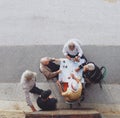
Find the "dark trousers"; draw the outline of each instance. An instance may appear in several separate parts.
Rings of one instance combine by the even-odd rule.
[[[77,55],[72,55],[68,54],[69,57],[74,58],[77,56],[78,56],[79,53],[75,54]],[[84,55],[84,53],[81,57],[81,59],[85,59],[86,63],[87,61],[87,59]]]
[[[79,53],[78,53],[75,55],[68,54],[69,57],[74,58],[77,56],[78,56]]]
[[[48,65],[46,66],[53,72],[55,72],[59,70],[60,67],[61,66],[55,63],[50,61]],[[58,81],[58,74],[56,77]]]
[[[38,88],[39,87],[34,86],[30,91],[30,93],[37,94],[38,95],[42,95],[40,94],[44,91],[43,90]]]
[[[81,70],[85,64],[86,66],[87,60],[87,58],[83,55],[82,54],[81,59],[84,59],[86,61],[78,67],[80,68]],[[75,55],[72,55],[68,54],[68,56],[70,56],[72,58],[76,58],[74,57],[78,56],[79,53]]]

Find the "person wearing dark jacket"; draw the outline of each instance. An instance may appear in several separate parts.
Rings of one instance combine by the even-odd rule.
[[[58,74],[62,71],[58,68],[60,68],[60,65],[56,63],[60,62],[59,59],[52,58],[48,57],[43,57],[42,59],[41,57],[40,64],[40,71],[47,79],[48,80],[55,78],[58,78]]]
[[[83,71],[83,76],[85,79],[87,83],[99,83],[100,79],[101,81],[102,76],[101,69],[100,71],[99,67],[92,62],[87,63],[85,66],[84,64]]]
[[[46,90],[48,91],[44,91],[41,95],[41,97],[38,97],[37,101],[37,105],[40,106],[38,107],[45,111],[54,110],[56,110],[57,100],[56,98],[50,96],[51,94],[51,90]]]

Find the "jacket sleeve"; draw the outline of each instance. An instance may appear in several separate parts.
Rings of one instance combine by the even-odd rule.
[[[43,67],[42,66],[40,63],[40,70],[44,75],[47,79],[51,79],[58,75],[57,70],[56,72],[52,72]]]
[[[78,54],[81,58],[83,54],[83,52],[79,44],[77,43],[75,43],[77,49],[79,54]]]
[[[28,106],[32,106],[33,105],[31,101],[29,91],[27,90],[25,90],[25,95],[26,101],[28,105]]]
[[[85,62],[80,65],[79,66],[80,70],[81,69],[86,65],[86,62]]]

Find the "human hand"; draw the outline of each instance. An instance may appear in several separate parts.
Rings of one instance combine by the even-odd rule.
[[[86,64],[83,68],[83,70],[85,73],[88,69],[87,65]]]
[[[71,57],[67,55],[66,58],[70,60],[71,60]]]
[[[77,72],[81,69],[79,67],[75,69],[75,72]]]
[[[51,58],[52,61],[55,61],[57,59],[55,58]]]
[[[62,60],[58,58],[54,58],[54,61],[59,62]]]
[[[36,112],[37,111],[33,105],[31,106],[30,106],[33,112]]]
[[[35,109],[31,111],[35,112],[38,110]]]
[[[56,83],[59,87],[61,85],[60,82],[61,81],[57,81]]]
[[[77,55],[74,59],[74,61],[79,62],[80,61],[78,56]]]
[[[70,75],[73,79],[75,77],[73,73],[70,74]]]
[[[49,96],[49,98],[53,98],[53,96]]]
[[[59,69],[57,72],[58,74],[62,72],[63,71]]]

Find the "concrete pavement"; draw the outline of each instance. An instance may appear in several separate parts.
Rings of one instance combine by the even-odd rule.
[[[69,106],[65,104],[64,100],[59,94],[58,89],[54,82],[50,81],[46,81],[45,77],[39,72],[39,62],[40,58],[45,56],[58,57],[63,57],[61,50],[62,50],[62,45],[43,45],[41,46],[1,46],[0,49],[0,76],[1,74],[0,81],[0,94],[1,92],[0,101],[1,99],[0,105],[0,109],[3,110],[14,110],[31,111],[29,107],[26,104],[24,94],[19,84],[20,79],[21,75],[24,70],[29,69],[37,72],[38,74],[37,80],[38,84],[38,87],[45,89],[50,88],[53,92],[52,91],[53,96],[57,97],[59,102],[58,103],[58,108],[60,109],[67,108],[68,110]],[[93,108],[97,110],[102,113],[110,112],[111,113],[120,113],[120,98],[119,94],[120,84],[119,86],[120,81],[119,76],[120,78],[120,74],[119,72],[120,68],[118,63],[120,59],[119,53],[120,47],[118,46],[82,46],[83,50],[88,60],[91,60],[98,64],[99,66],[103,65],[107,67],[107,75],[105,80],[106,82],[107,83],[103,84],[103,89],[101,90],[98,85],[93,85],[89,88],[86,91],[86,97],[85,101],[81,104],[80,108]],[[32,95],[31,97],[37,109],[39,110],[35,102],[36,98]],[[76,104],[72,106],[74,107],[72,108],[78,108],[80,107]]]
[[[103,113],[102,118],[120,118],[120,114],[104,114]]]
[[[7,111],[8,110],[4,111],[6,110],[3,111],[0,111],[0,118],[59,118],[57,117],[61,118],[65,118],[63,117],[68,118],[72,118],[70,117],[79,118],[101,118],[101,114],[100,116],[99,112],[96,111],[91,109],[83,109],[81,110],[64,110],[48,111],[41,111],[32,113],[26,112],[26,113],[22,111],[18,110],[18,111],[13,110],[9,111],[11,110]]]
[[[0,118],[25,118],[25,113],[23,111],[17,110],[18,111],[14,110],[0,110]]]
[[[103,89],[100,89],[99,85],[93,85],[89,88],[86,89],[86,95],[85,93],[86,98],[85,99],[81,104],[81,106],[80,107],[77,103],[73,105],[73,109],[78,108],[90,108],[95,109],[102,113],[108,113],[106,112],[116,113],[120,113],[120,104],[119,93],[120,85],[114,84],[106,84],[108,85],[103,85]],[[31,111],[29,107],[27,105],[25,101],[25,97],[22,89],[19,83],[0,83],[0,94],[1,92],[0,101],[0,110],[8,110],[8,109],[12,110],[16,110]],[[37,84],[38,87],[44,89],[44,90],[51,89],[52,91],[52,96],[56,97],[58,99],[58,103],[57,108],[60,109],[69,109],[69,105],[65,104],[64,98],[59,94],[58,89],[58,88],[55,83],[51,82],[47,83],[45,82],[41,82]],[[35,96],[31,95],[31,99],[38,110],[40,110],[39,109],[36,103],[37,96]],[[116,96],[118,97],[115,97]]]
[[[39,59],[45,56],[57,57],[58,58],[63,57],[62,51],[61,51],[63,46],[61,45],[47,45],[37,46],[33,45],[35,46],[1,46],[0,49],[0,73],[1,77],[0,82],[19,82],[21,75],[26,69],[29,69],[37,72],[38,74],[38,81],[41,82],[46,82],[46,81],[43,76],[39,71]],[[119,72],[120,68],[119,64],[120,56],[119,54],[120,48],[119,46],[91,46],[87,45],[89,46],[83,46],[82,48],[86,57],[87,57],[89,61],[92,61],[96,63],[97,65],[102,66],[102,65],[106,66],[107,70],[107,74],[106,81],[107,85],[108,83],[119,84],[120,82],[120,74]]]

